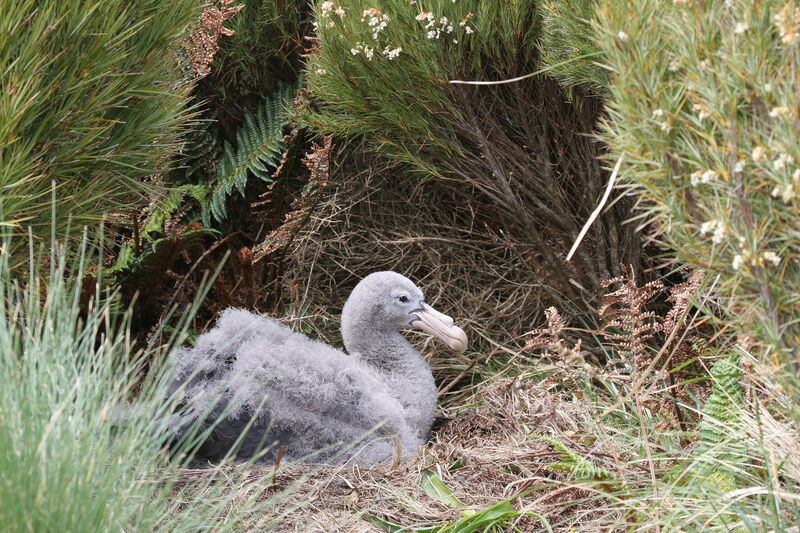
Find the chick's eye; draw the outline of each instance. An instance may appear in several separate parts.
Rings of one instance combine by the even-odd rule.
[[[407,303],[409,300],[407,296],[403,295],[398,297],[399,301],[403,303]]]

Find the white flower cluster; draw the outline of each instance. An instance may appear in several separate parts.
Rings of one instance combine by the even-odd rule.
[[[393,49],[385,48],[382,52],[382,54],[386,56],[389,60],[391,60],[397,57],[402,52],[402,48],[401,47],[397,47]]]
[[[372,33],[372,40],[378,40],[379,33],[387,27],[389,19],[388,15],[384,14],[379,10],[375,8],[370,8],[363,11],[361,21],[366,21]]]
[[[778,28],[782,43],[791,46],[800,42],[800,7],[794,7],[793,2],[787,2],[781,10],[773,14],[772,20],[776,27]]]
[[[417,21],[427,22],[424,27],[427,39],[440,39],[443,35],[446,36],[452,34],[455,28],[450,20],[445,15],[437,19],[432,12],[421,12],[415,17]],[[474,32],[474,29],[468,25],[469,20],[475,15],[470,12],[458,25],[464,29],[464,33],[468,35]],[[452,41],[457,44],[457,38]]]
[[[771,109],[768,113],[770,117],[775,118],[781,116],[788,116],[790,113],[790,109],[785,106],[776,106]]]
[[[332,14],[338,15],[340,18],[344,18],[346,14],[344,8],[340,6],[336,6],[334,2],[330,1],[325,1],[320,6],[319,19],[330,19]],[[326,23],[326,27],[331,28],[335,26],[334,20],[330,20]],[[314,21],[314,30],[318,30],[318,23]]]
[[[655,109],[652,113],[652,117],[657,120],[659,127],[663,132],[668,133],[671,131],[672,127],[668,120],[658,120],[665,116],[665,112],[661,109]]]
[[[797,191],[800,190],[800,169],[795,169],[792,175],[792,181],[788,183],[776,185],[773,189],[771,193],[773,197],[780,197],[785,203],[789,203],[797,197]]]
[[[363,53],[366,58],[371,61],[374,55],[374,48],[371,47],[359,41],[354,46],[350,51],[355,56],[359,54],[359,53]]]
[[[744,238],[740,237],[740,253],[734,255],[732,262],[732,266],[734,270],[740,270],[743,266],[748,265],[758,267],[762,267],[769,263],[776,267],[780,265],[781,259],[779,255],[772,251],[764,251],[760,253],[753,253],[747,245]]]
[[[772,165],[774,170],[779,171],[784,170],[788,165],[792,165],[794,162],[794,158],[790,155],[788,153],[782,152],[773,160]]]
[[[700,230],[701,236],[711,235],[711,239],[713,243],[718,244],[722,243],[728,234],[727,228],[724,222],[720,220],[712,220],[702,223]]]
[[[702,121],[709,117],[710,113],[708,109],[704,106],[699,104],[694,104],[692,107],[693,110],[698,113],[698,120]]]
[[[767,150],[762,146],[757,146],[752,152],[751,157],[754,162],[758,162],[767,159],[768,155]]]
[[[709,169],[705,170],[700,170],[695,172],[690,175],[690,184],[695,187],[701,184],[706,184],[715,181],[719,178],[719,174],[716,171]]]

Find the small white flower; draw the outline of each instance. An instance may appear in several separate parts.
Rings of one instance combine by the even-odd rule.
[[[320,69],[322,68],[314,70],[316,71],[314,72],[319,75],[323,75],[327,74],[327,71],[324,69]]]
[[[771,251],[767,251],[762,254],[762,260],[772,263],[775,266],[779,266],[781,259],[777,254]]]
[[[771,83],[766,83],[763,88],[765,92],[769,93],[771,92],[773,87]]]
[[[672,125],[667,122],[659,122],[659,128],[662,132],[669,133],[672,129]]]
[[[742,159],[739,159],[735,165],[734,167],[734,171],[735,173],[739,173],[743,172],[744,169],[746,164],[746,161]]]
[[[756,162],[760,161],[765,160],[768,156],[766,149],[762,146],[757,146],[752,152],[752,160]]]
[[[714,170],[709,169],[707,170],[702,170],[694,172],[690,176],[690,182],[692,186],[696,186],[700,184],[704,184],[709,183],[716,180],[720,175]]]
[[[725,223],[719,220],[710,220],[702,224],[700,228],[700,234],[703,236],[710,234],[712,242],[716,244],[723,242],[728,233]]]
[[[668,65],[668,70],[671,72],[677,72],[682,67],[680,59],[676,58],[670,61]]]
[[[769,116],[773,118],[780,116],[789,116],[790,112],[789,108],[785,106],[777,106],[772,108],[769,112]]]
[[[655,118],[661,117],[665,114],[664,113],[663,109],[659,109],[661,108],[653,110],[652,115]]]
[[[743,266],[745,262],[745,258],[741,255],[740,254],[736,254],[733,259],[732,264],[733,269],[736,270],[740,270],[742,266]]]
[[[389,60],[391,60],[397,57],[402,52],[402,48],[401,47],[397,47],[397,48],[391,50],[385,49],[383,52],[384,56],[385,54]]]
[[[338,8],[334,10],[334,13],[340,17],[342,18],[345,17],[346,14],[344,8],[340,7],[338,7]]]
[[[471,27],[467,26],[465,28],[465,33],[468,34],[472,34],[474,31]]]
[[[710,112],[703,106],[698,104],[694,104],[692,109],[696,112],[698,113],[698,118],[701,122],[702,121],[710,116]]]
[[[790,155],[786,153],[781,153],[777,158],[773,160],[773,164],[772,165],[774,170],[779,171],[785,169],[787,165],[790,165],[794,163],[794,158]]]
[[[796,193],[795,189],[794,184],[790,183],[791,184],[779,185],[775,186],[772,191],[771,195],[776,198],[780,197],[783,202],[789,203],[796,197]]]
[[[626,42],[627,42],[629,38],[627,34],[623,31],[619,31],[617,35],[617,36],[621,41]]]
[[[431,30],[426,33],[426,37],[429,39],[439,38],[438,37],[438,32],[435,30]]]
[[[750,25],[746,22],[740,22],[738,23],[737,23],[734,29],[734,33],[738,35],[739,35],[743,34],[748,31]]]
[[[433,13],[431,12],[422,12],[416,16],[416,20],[420,21],[425,20],[433,20]]]

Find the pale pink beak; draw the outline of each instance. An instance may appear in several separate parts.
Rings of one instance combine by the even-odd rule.
[[[444,314],[437,311],[426,303],[422,303],[421,310],[414,311],[418,319],[411,322],[412,327],[421,330],[438,338],[448,345],[449,348],[460,353],[466,350],[468,341],[465,332],[457,326],[455,326],[452,318]]]

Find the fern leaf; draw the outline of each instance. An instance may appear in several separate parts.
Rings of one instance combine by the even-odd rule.
[[[196,200],[200,205],[201,209],[205,210],[208,203],[208,190],[204,185],[196,184],[190,184],[177,187],[173,189],[158,203],[151,209],[144,226],[143,235],[148,236],[152,233],[161,233],[164,227],[164,223],[183,205],[183,198],[187,195]]]
[[[616,479],[608,470],[600,466],[596,466],[584,457],[577,454],[555,438],[545,435],[532,435],[532,438],[544,441],[551,445],[559,455],[559,461],[552,463],[544,468],[550,471],[557,471],[566,473],[572,476],[578,481],[595,481],[610,482],[614,483]]]
[[[692,484],[722,493],[730,492],[738,488],[732,466],[746,463],[746,450],[740,448],[740,425],[742,414],[743,393],[740,381],[739,356],[721,358],[711,367],[712,391],[702,411],[702,418],[699,425],[700,443],[693,453],[694,460],[689,468],[688,479]]]
[[[245,115],[243,124],[236,134],[236,147],[226,141],[223,154],[217,165],[216,172],[216,183],[209,204],[210,213],[218,222],[227,218],[226,202],[235,188],[243,196],[249,174],[270,183],[272,171],[276,168],[285,147],[283,136],[283,130],[288,121],[287,104],[290,99],[295,87],[291,86],[279,91],[260,106],[256,113]]]

